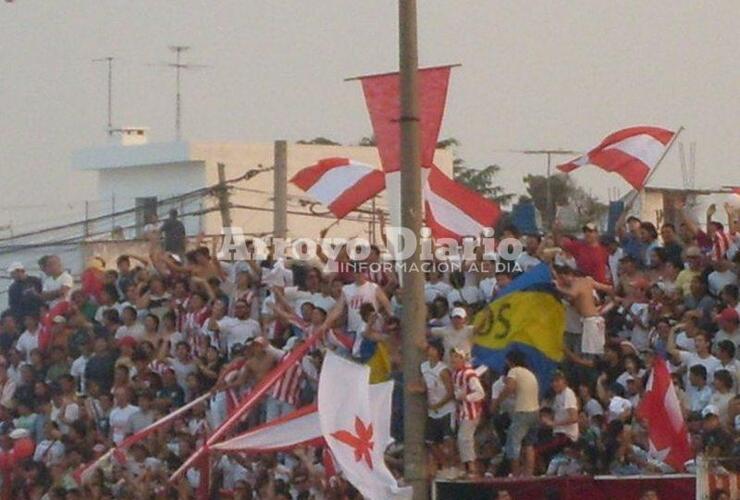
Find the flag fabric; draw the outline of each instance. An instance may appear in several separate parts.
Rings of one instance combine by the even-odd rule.
[[[316,403],[302,408],[276,419],[270,421],[229,440],[213,445],[212,449],[217,451],[242,453],[257,452],[272,452],[287,451],[300,446],[319,446],[325,443],[322,437]]]
[[[476,363],[485,365],[500,373],[504,371],[506,353],[516,348],[525,355],[530,369],[535,373],[542,388],[547,387],[559,362],[563,359],[563,338],[565,327],[565,308],[553,292],[552,277],[548,264],[540,264],[517,277],[497,294],[492,302],[475,316],[474,325],[479,334],[474,337],[473,356]]]
[[[378,75],[372,75],[360,78],[383,170],[387,173],[400,170],[400,122],[401,118],[400,95],[400,74],[396,72]],[[446,101],[451,66],[418,69],[419,123],[421,140],[420,153],[422,167],[428,167],[432,164]]]
[[[495,226],[500,216],[501,211],[497,203],[487,199],[478,193],[449,178],[437,166],[432,166],[429,170],[423,190],[425,209],[425,223],[431,229],[433,238],[450,238],[458,240],[467,236],[479,237],[484,228],[491,228]]]
[[[320,161],[316,164],[300,170],[290,181],[312,197],[326,206],[339,220],[368,200],[382,191],[386,187],[383,172],[369,165],[345,158],[327,158]]]
[[[664,359],[656,357],[653,363],[653,368],[646,385],[646,390],[637,411],[638,416],[646,421],[650,446],[650,454],[656,458],[668,464],[676,471],[683,471],[685,462],[693,457],[686,424],[681,411],[681,406],[670,375],[668,368]]]
[[[606,137],[598,146],[582,156],[556,167],[561,171],[570,172],[584,165],[593,164],[608,172],[614,172],[621,176],[637,190],[643,189],[646,178],[651,170],[661,158],[676,133],[663,128],[648,126],[636,126],[620,130]]]
[[[347,479],[364,497],[374,500],[411,498],[411,488],[400,488],[384,461],[384,451],[390,440],[390,417],[392,382],[373,386],[369,384],[369,368],[345,359],[328,351],[322,367],[318,392],[318,410],[321,429],[337,465]],[[377,387],[373,391],[380,391],[382,397],[372,402],[371,387]]]

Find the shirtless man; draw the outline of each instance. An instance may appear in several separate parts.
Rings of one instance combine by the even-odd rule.
[[[570,302],[581,317],[583,328],[581,343],[581,352],[585,354],[601,355],[604,351],[605,335],[605,323],[599,312],[595,302],[595,291],[599,291],[612,294],[614,289],[610,286],[603,284],[588,276],[584,277],[578,277],[573,270],[567,267],[561,267],[555,270],[555,286]]]

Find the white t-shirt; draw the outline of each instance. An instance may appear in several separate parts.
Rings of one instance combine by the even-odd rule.
[[[589,418],[590,418],[596,415],[604,415],[604,410],[599,401],[594,398],[592,398],[584,405],[584,409]]]
[[[377,311],[378,306],[377,301],[378,285],[372,282],[368,281],[359,287],[356,283],[343,286],[342,292],[346,302],[348,311],[347,320],[347,330],[358,334],[362,333],[363,322],[360,313],[360,309],[363,304],[368,303],[372,304]]]
[[[441,402],[447,395],[447,388],[442,379],[441,375],[446,369],[451,378],[448,367],[442,362],[438,362],[433,368],[428,361],[421,363],[421,370],[427,390],[427,399],[430,406]],[[455,410],[455,400],[451,399],[439,409],[428,409],[428,415],[433,418],[440,418],[451,413]]]
[[[50,418],[58,424],[60,431],[64,434],[68,434],[70,429],[69,424],[79,419],[80,413],[79,405],[75,403],[71,403],[66,405],[63,417],[67,423],[63,422],[60,418],[61,409],[53,405],[50,414]]]
[[[115,339],[120,339],[126,337],[132,337],[139,342],[145,335],[145,329],[142,323],[136,322],[130,326],[122,325],[116,330]]]
[[[695,343],[694,338],[688,336],[685,331],[680,331],[675,337],[675,342],[677,347],[682,350],[686,351],[695,352]]]
[[[70,368],[70,373],[75,379],[79,381],[79,388],[80,392],[85,393],[86,388],[85,371],[86,365],[89,358],[81,354],[79,357],[75,359]]]
[[[691,352],[679,351],[680,359],[683,365],[685,365],[687,369],[684,382],[685,387],[689,387],[688,372],[692,366],[699,364],[705,366],[707,373],[707,384],[712,384],[714,372],[721,368],[721,362],[715,356],[711,355],[705,358],[701,358],[698,354]]]
[[[495,277],[488,277],[481,280],[478,286],[485,300],[488,301],[492,300],[494,294],[497,286],[497,282]]]
[[[556,395],[554,399],[553,406],[554,418],[556,422],[568,418],[568,409],[575,409],[577,414],[578,408],[578,402],[575,393],[570,387],[566,387],[563,391]],[[567,435],[573,441],[577,441],[579,434],[578,422],[564,425],[555,425],[553,429],[553,433],[558,433]]]
[[[526,252],[522,252],[516,259],[515,261],[521,268],[523,273],[525,272],[541,263],[541,260],[538,258],[530,255]]]
[[[16,342],[16,347],[21,353],[25,355],[26,362],[30,362],[30,355],[31,351],[38,348],[38,343],[39,333],[41,328],[40,326],[33,332],[25,330],[21,335]]]
[[[627,399],[623,398],[619,396],[614,396],[609,403],[607,417],[607,421],[610,422],[619,418],[621,414],[628,410],[632,410],[632,403]]]
[[[708,275],[707,279],[709,292],[714,296],[718,296],[724,287],[729,284],[737,284],[738,280],[737,275],[730,269],[723,272],[714,271]]]
[[[74,280],[68,272],[65,271],[55,278],[50,276],[47,276],[44,281],[42,287],[42,292],[53,292],[59,290],[63,287],[68,287],[68,290],[65,296],[55,299],[49,303],[49,308],[51,309],[61,301],[68,300],[71,294],[71,291],[74,286]]]
[[[461,289],[452,289],[447,295],[447,299],[449,307],[454,308],[456,303],[468,304],[469,305],[476,304],[485,300],[482,293],[477,286],[466,286]]]
[[[514,410],[517,412],[530,412],[539,411],[539,391],[537,379],[531,371],[523,367],[518,366],[510,369],[505,377],[514,379],[516,383],[515,405]]]
[[[225,338],[226,346],[229,353],[235,344],[244,344],[248,339],[260,336],[261,332],[260,324],[252,318],[242,319],[227,316],[219,322],[222,339]]]
[[[435,298],[440,297],[447,298],[448,294],[452,291],[452,287],[447,283],[442,281],[438,281],[437,283],[426,282],[424,289],[425,297],[425,301],[427,304],[433,302]]]
[[[110,411],[109,420],[111,431],[111,437],[115,444],[118,445],[124,440],[131,430],[130,420],[133,415],[139,411],[139,407],[130,404],[123,408],[116,406]]]
[[[292,304],[296,313],[300,315],[301,311],[301,307],[304,303],[308,302],[323,309],[328,312],[334,305],[336,301],[332,297],[316,291],[315,293],[304,290],[299,290],[298,287],[286,287],[284,291],[285,298]]]
[[[450,352],[454,348],[461,348],[470,354],[472,347],[472,338],[474,334],[474,328],[470,325],[465,325],[460,329],[456,329],[451,323],[449,326],[439,327],[434,327],[430,329],[431,336],[443,339],[442,340],[445,351],[444,356],[445,361],[448,363]]]
[[[491,400],[498,399],[505,388],[505,377],[501,375],[497,380],[493,382],[491,389]],[[502,401],[498,401],[498,407],[500,412],[509,414],[513,413],[515,404],[515,398],[512,394]]]

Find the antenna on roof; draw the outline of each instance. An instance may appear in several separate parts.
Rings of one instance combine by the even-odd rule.
[[[175,136],[178,142],[181,138],[182,101],[181,94],[181,70],[188,69],[195,69],[209,67],[201,64],[188,64],[182,63],[182,54],[190,49],[190,46],[177,45],[169,46],[170,50],[175,53],[175,62],[165,62],[157,65],[175,68],[176,80],[175,117]]]
[[[112,136],[114,131],[112,123],[112,94],[113,86],[112,88],[113,76],[113,62],[115,58],[111,56],[101,58],[93,59],[92,62],[103,62],[107,63],[108,76],[107,77],[107,131],[109,136]]]

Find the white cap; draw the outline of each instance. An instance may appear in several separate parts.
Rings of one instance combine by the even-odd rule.
[[[461,307],[454,307],[450,313],[450,317],[453,318],[458,317],[464,319],[468,318],[467,317],[467,313],[465,309]]]
[[[7,272],[10,274],[18,270],[25,270],[25,269],[24,265],[20,262],[19,261],[15,261],[10,264],[7,269]]]
[[[16,429],[15,429],[9,433],[9,437],[14,440],[25,438],[30,436],[30,434],[28,430],[20,428]]]
[[[709,415],[713,415],[717,416],[719,415],[719,411],[717,407],[717,406],[710,404],[703,408],[702,412],[701,413],[702,417],[705,418]]]

